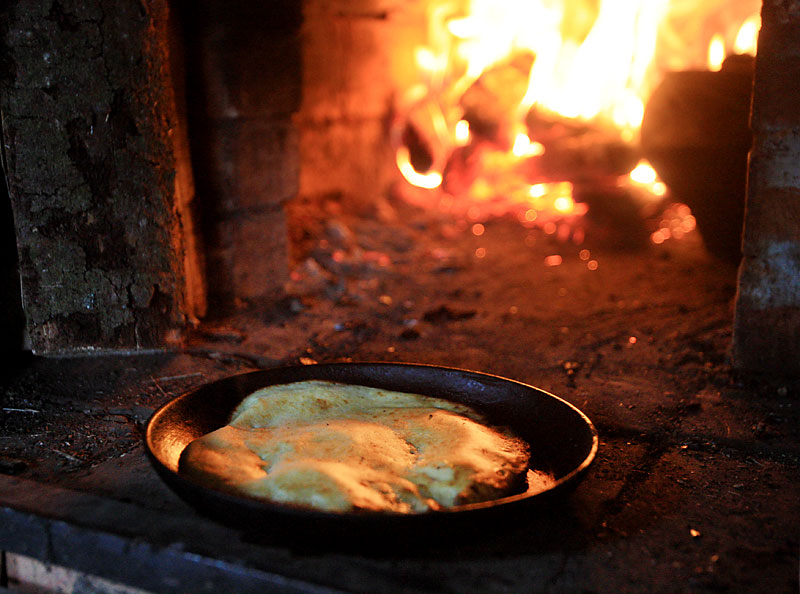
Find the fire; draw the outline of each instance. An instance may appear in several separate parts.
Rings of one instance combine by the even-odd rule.
[[[435,0],[429,6],[427,45],[417,47],[414,55],[420,81],[402,96],[392,133],[398,168],[411,185],[434,192],[431,198],[477,222],[482,217],[512,213],[524,224],[580,243],[582,232],[570,232],[571,225],[588,211],[588,205],[576,194],[580,187],[631,188],[657,202],[667,195],[667,189],[647,162],[637,158],[637,136],[648,96],[668,69],[705,67],[719,70],[727,53],[754,53],[759,27],[760,0],[724,0],[702,4],[679,0]],[[689,232],[693,222],[685,212],[650,237],[656,243]]]
[[[724,37],[720,34],[715,34],[710,41],[708,52],[708,65],[710,70],[715,71],[721,70],[726,54]]]
[[[542,155],[545,151],[544,147],[541,143],[531,140],[526,133],[518,133],[514,141],[512,149],[513,155],[517,157],[536,156]]]
[[[755,55],[757,47],[758,33],[760,29],[760,17],[757,15],[753,15],[744,22],[737,33],[734,43],[734,49],[737,54],[748,54]]]
[[[717,71],[721,69],[724,61],[731,49],[734,54],[744,55],[742,54],[756,55],[758,33],[760,29],[760,16],[755,14],[744,20],[731,40],[727,40],[723,33],[714,34],[709,44],[707,64],[710,70]]]
[[[439,172],[422,173],[418,173],[411,162],[408,148],[400,146],[397,151],[396,156],[397,166],[402,174],[411,184],[421,188],[432,189],[439,187],[442,181],[442,176]]]
[[[587,34],[581,39],[590,15],[586,14],[573,17],[565,10],[573,5],[565,3],[552,15],[554,27],[530,47],[536,56],[531,72],[528,89],[522,103],[523,108],[538,105],[567,117],[588,120],[601,116],[625,130],[635,129],[640,124],[643,112],[643,93],[647,91],[646,76],[655,48],[655,40],[659,23],[668,5],[664,0],[602,0],[596,7],[596,16]],[[584,3],[583,10],[590,10],[589,3]],[[573,18],[579,24],[571,24]]]
[[[461,119],[456,123],[454,131],[454,140],[456,146],[465,146],[469,143],[470,137],[469,122],[465,120]]]

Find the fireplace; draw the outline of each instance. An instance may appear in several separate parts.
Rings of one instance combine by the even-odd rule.
[[[698,589],[785,589],[796,576],[797,458],[797,327],[796,107],[790,100],[798,64],[787,48],[798,39],[796,7],[765,1],[756,73],[752,133],[714,164],[749,158],[748,207],[743,257],[707,254],[714,233],[657,160],[657,141],[646,156],[623,129],[610,134],[543,111],[522,121],[529,135],[518,162],[507,161],[516,139],[483,100],[531,65],[526,55],[502,62],[446,123],[453,137],[443,144],[419,97],[430,97],[437,62],[424,3],[360,2],[174,3],[117,1],[86,4],[13,2],[0,21],[8,52],[2,68],[3,162],[16,228],[16,249],[8,217],[3,252],[5,345],[16,367],[3,378],[0,454],[0,549],[153,591],[345,590],[500,591],[625,589],[646,582],[656,591],[674,590],[675,577]],[[191,387],[258,368],[350,361],[410,361],[486,371],[544,387],[585,410],[601,430],[600,457],[585,484],[546,513],[521,519],[504,534],[492,531],[458,544],[427,543],[423,551],[346,551],[237,530],[199,515],[169,492],[148,467],[141,445],[143,425],[157,407]],[[713,72],[703,63],[680,65],[704,80],[753,80],[746,58]],[[518,175],[525,181],[526,201],[497,201],[497,185]],[[680,127],[667,126],[668,142],[680,141]],[[673,194],[668,208],[656,170]],[[545,135],[560,128],[571,142]],[[656,168],[635,169],[644,155]],[[421,79],[429,86],[421,96],[413,93]],[[433,173],[445,187],[426,187]],[[507,176],[490,173],[493,159]]]

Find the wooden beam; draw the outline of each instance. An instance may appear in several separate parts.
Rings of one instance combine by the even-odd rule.
[[[175,345],[185,324],[203,310],[202,291],[197,289],[200,271],[191,243],[185,240],[192,229],[187,214],[192,198],[191,174],[188,151],[179,146],[185,134],[178,117],[169,58],[169,6],[166,0],[143,3],[133,0],[91,0],[75,4],[14,0],[7,6],[3,44],[6,57],[0,78],[4,168],[15,220],[23,303],[31,349],[37,353],[157,349]]]

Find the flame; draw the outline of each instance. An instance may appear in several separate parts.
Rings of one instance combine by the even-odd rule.
[[[436,171],[426,174],[418,173],[411,163],[409,150],[405,147],[399,147],[396,153],[396,160],[398,168],[403,175],[412,185],[426,189],[434,189],[440,186],[442,182],[442,175]]]
[[[565,30],[568,16],[563,9],[550,16],[560,25],[548,35],[543,35],[531,49],[536,55],[523,105],[527,107],[537,104],[562,115],[573,118],[592,119],[602,114],[621,128],[636,128],[640,124],[643,111],[643,94],[646,90],[645,77],[655,49],[655,41],[658,25],[667,7],[666,0],[603,0],[599,4],[592,27],[583,40],[578,39],[576,30]]]
[[[737,34],[734,43],[734,49],[737,54],[746,54],[755,55],[757,47],[758,35],[761,26],[760,15],[753,15],[744,21]]]
[[[728,53],[756,55],[758,36],[760,28],[760,16],[756,14],[745,19],[738,28],[731,42],[727,42],[724,34],[720,32],[714,34],[709,44],[707,65],[711,71],[719,71]]]
[[[545,148],[541,143],[531,140],[527,134],[521,132],[516,135],[513,145],[512,150],[513,155],[517,157],[538,156],[544,154]]]
[[[416,48],[414,55],[419,81],[400,97],[392,135],[398,169],[412,186],[435,191],[440,207],[460,211],[473,223],[490,215],[514,213],[523,225],[536,226],[557,237],[582,242],[583,231],[570,226],[589,209],[575,197],[574,182],[587,172],[552,165],[564,154],[569,156],[572,145],[558,139],[581,139],[595,133],[612,149],[617,145],[634,147],[649,94],[668,70],[705,67],[718,71],[728,53],[754,53],[758,36],[760,0],[714,0],[704,4],[685,0],[432,0],[428,5],[427,43]],[[603,183],[628,187],[659,201],[668,191],[648,162],[633,158],[628,171],[589,172]],[[676,216],[681,222],[660,227],[650,238],[657,243],[690,231],[693,219],[686,213]],[[418,145],[407,146],[410,129]]]
[[[470,131],[469,122],[465,120],[461,119],[456,124],[454,130],[454,138],[456,146],[465,146],[469,143],[470,137]]]
[[[708,52],[708,66],[710,71],[717,71],[721,70],[723,62],[726,56],[725,43],[723,36],[720,34],[715,34],[710,41]]]

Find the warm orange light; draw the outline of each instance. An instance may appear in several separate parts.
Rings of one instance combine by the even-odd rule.
[[[458,38],[467,39],[473,37],[477,34],[477,29],[478,25],[475,21],[475,19],[467,17],[468,18],[455,19],[448,21],[447,25],[448,31]]]
[[[728,52],[754,53],[760,24],[758,16],[742,20],[760,6],[762,0],[740,0],[736,2],[692,3],[666,0],[428,0],[424,4],[429,18],[426,41],[414,50],[417,77],[399,97],[392,137],[398,168],[411,185],[429,189],[445,188],[430,203],[462,216],[463,228],[479,236],[486,218],[510,214],[527,227],[540,229],[556,240],[581,245],[586,235],[578,219],[589,210],[586,202],[575,202],[569,180],[580,178],[553,166],[563,145],[570,154],[571,143],[559,144],[561,138],[582,140],[584,129],[601,138],[635,145],[648,96],[666,72],[708,67],[719,70]],[[621,186],[635,189],[635,197],[650,198],[658,208],[669,191],[650,164],[643,160],[616,181]],[[694,220],[675,212],[650,238],[655,244],[693,231]],[[427,170],[414,170],[409,154],[407,130],[418,130],[433,163]],[[697,41],[700,31],[719,32],[707,47]],[[591,271],[598,268],[588,253],[582,259]]]
[[[641,121],[642,107],[648,81],[647,75],[655,48],[658,26],[669,8],[666,0],[633,0],[626,2],[604,0],[596,4],[597,12],[590,29],[580,43],[582,30],[570,30],[564,23],[583,23],[591,14],[575,14],[566,12],[565,6],[542,8],[541,12],[547,17],[540,19],[540,27],[555,21],[559,25],[553,30],[534,30],[531,35],[532,49],[537,56],[532,68],[528,90],[522,104],[530,106],[536,104],[568,117],[590,119],[601,116],[623,127],[638,127]],[[571,11],[581,10],[570,4]]]
[[[557,255],[551,255],[546,257],[544,261],[545,265],[551,267],[555,267],[561,265],[563,261],[561,256],[556,254]]]
[[[761,25],[760,15],[753,15],[744,22],[738,32],[734,44],[734,49],[737,54],[748,54],[755,55],[757,47],[758,37]]]
[[[635,168],[629,173],[628,178],[630,182],[645,189],[654,197],[659,198],[667,194],[667,188],[665,184],[658,179],[657,173],[650,163],[646,160],[642,158],[637,164]]]
[[[713,71],[717,71],[721,70],[723,62],[726,56],[725,42],[723,36],[720,34],[715,34],[712,38],[709,44],[707,62],[709,70]]]
[[[560,213],[565,214],[571,213],[574,207],[574,203],[573,199],[569,196],[559,196],[554,200],[553,205],[554,209]]]
[[[629,176],[631,180],[641,184],[651,184],[655,182],[657,178],[657,174],[650,164],[646,160],[641,160],[634,169],[630,172]]]
[[[470,137],[470,131],[469,122],[465,120],[461,119],[456,123],[454,131],[454,139],[456,146],[465,146],[469,143]]]
[[[416,171],[411,163],[408,148],[403,146],[398,148],[396,155],[396,161],[398,168],[406,180],[411,184],[417,187],[428,189],[433,189],[439,187],[442,182],[442,176],[439,172],[419,173]]]
[[[528,193],[531,198],[540,198],[544,196],[547,192],[547,188],[546,184],[536,184],[531,186],[530,187]]]
[[[527,134],[523,133],[520,133],[516,135],[512,150],[512,154],[518,157],[524,157],[539,156],[545,153],[545,148],[540,142],[531,141]]]

